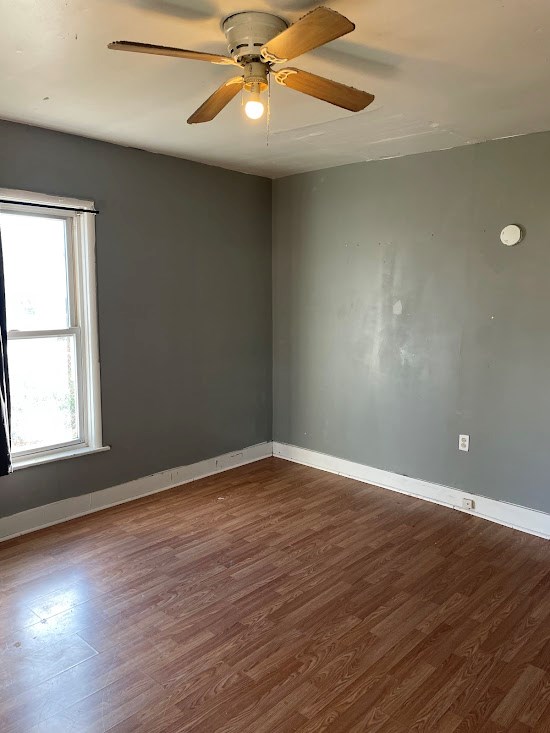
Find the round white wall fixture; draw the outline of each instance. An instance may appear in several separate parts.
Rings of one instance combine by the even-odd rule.
[[[512,246],[516,245],[522,241],[523,235],[523,231],[520,226],[515,224],[511,224],[503,228],[500,236],[501,242],[507,246]]]

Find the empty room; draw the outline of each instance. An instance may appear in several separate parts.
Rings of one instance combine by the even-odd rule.
[[[0,0],[0,733],[550,733],[550,5],[547,0],[367,0],[316,0]]]

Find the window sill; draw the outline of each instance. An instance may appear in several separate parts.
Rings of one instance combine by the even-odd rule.
[[[103,452],[110,450],[110,446],[103,446],[98,448],[82,447],[53,452],[48,455],[27,456],[19,459],[14,458],[13,463],[13,471],[17,470],[43,464],[96,453]]]

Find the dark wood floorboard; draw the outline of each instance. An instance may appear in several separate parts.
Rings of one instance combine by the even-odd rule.
[[[0,732],[5,733],[186,733],[362,733],[507,733],[550,732],[550,545],[545,541],[452,510],[273,458],[0,544]]]

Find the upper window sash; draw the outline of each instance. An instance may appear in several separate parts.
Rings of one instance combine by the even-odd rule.
[[[27,218],[52,219],[63,223],[65,243],[65,270],[67,301],[67,324],[64,328],[70,328],[78,325],[78,307],[76,302],[77,286],[77,278],[75,258],[75,243],[77,219],[77,213],[65,209],[47,208],[31,209],[23,203],[13,204],[0,203],[0,213],[5,214],[20,215]],[[17,331],[28,330],[36,331],[45,329],[37,328],[28,329],[16,328],[8,331],[8,336]],[[8,314],[8,329],[10,326],[10,319]],[[47,328],[44,330],[52,330]]]

